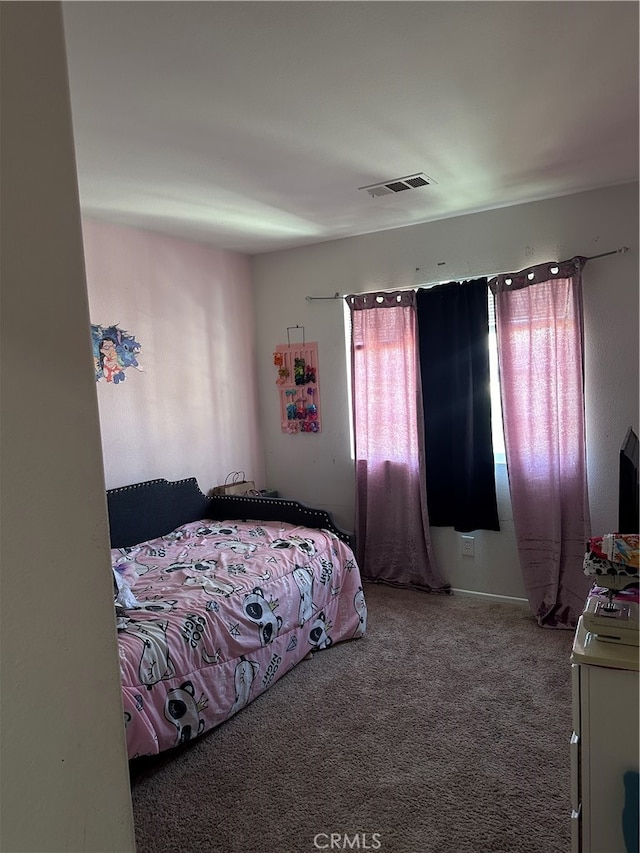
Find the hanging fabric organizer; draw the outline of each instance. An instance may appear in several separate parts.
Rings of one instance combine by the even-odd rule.
[[[304,327],[297,326],[287,328],[288,342],[290,328],[302,329],[303,339],[302,343],[277,344],[273,356],[274,364],[277,370],[276,384],[279,388],[281,424],[282,432],[291,434],[304,433],[318,433],[321,429],[319,383],[318,385],[318,343],[304,343]]]

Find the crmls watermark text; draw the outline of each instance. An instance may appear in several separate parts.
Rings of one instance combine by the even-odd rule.
[[[381,834],[376,832],[372,833],[356,833],[352,835],[345,833],[318,833],[314,836],[313,843],[315,848],[319,850],[368,850],[373,851],[382,849]]]

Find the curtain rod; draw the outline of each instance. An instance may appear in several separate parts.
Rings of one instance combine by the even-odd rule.
[[[614,250],[605,252],[591,256],[587,256],[585,260],[591,260],[612,255],[617,254],[623,254],[629,251],[629,247],[624,246]]]
[[[590,256],[586,256],[585,259],[587,261],[596,259],[617,254],[623,254],[629,251],[629,247],[624,246],[614,250]],[[333,296],[323,296],[319,297],[315,296],[306,296],[305,300],[309,302],[316,301],[344,299],[337,291]],[[493,278],[501,273],[492,273],[485,276],[474,276],[480,278],[482,277]],[[404,288],[394,288],[397,290],[410,289],[414,289],[415,286]],[[422,286],[427,286],[430,284],[437,284],[441,282],[424,283]],[[419,272],[419,267],[417,267],[415,272]]]
[[[305,298],[306,302],[307,301],[333,300],[340,299],[342,298],[338,291],[334,296],[323,297],[307,296]]]

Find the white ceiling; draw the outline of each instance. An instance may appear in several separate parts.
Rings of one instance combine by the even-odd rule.
[[[638,2],[262,2],[232,2],[75,2],[63,3],[81,204],[85,214],[210,243],[217,247],[253,254],[424,222],[638,179]],[[361,187],[423,171],[436,182],[428,187],[372,199]]]

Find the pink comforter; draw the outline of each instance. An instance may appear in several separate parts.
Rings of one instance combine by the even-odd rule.
[[[213,522],[204,520],[182,526],[166,536],[127,549],[112,549],[113,569],[128,581],[139,608],[126,610],[126,618],[120,619],[118,635],[128,753],[130,758],[160,752],[189,741],[223,722],[265,691],[311,651],[322,650],[339,641],[360,637],[365,632],[367,611],[358,567],[350,547],[329,532],[273,522]]]

